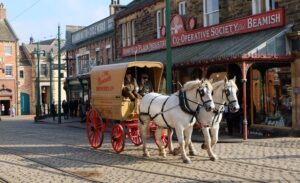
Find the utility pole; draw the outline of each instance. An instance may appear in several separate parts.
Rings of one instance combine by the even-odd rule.
[[[60,125],[61,121],[61,51],[60,34],[60,24],[58,27],[58,122]]]
[[[170,4],[170,0],[165,0],[166,5],[166,43],[167,53],[166,60],[167,58],[166,70],[166,74],[167,90],[167,94],[171,94],[172,92],[172,58],[171,41],[171,35],[170,18],[171,11]]]

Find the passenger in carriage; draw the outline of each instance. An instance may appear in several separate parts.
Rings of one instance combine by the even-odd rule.
[[[141,97],[140,96],[138,93],[139,90],[138,87],[136,80],[132,75],[132,71],[131,70],[127,70],[126,73],[124,80],[124,86],[123,84],[122,94],[123,96],[128,98],[132,101],[133,101],[137,98]]]
[[[151,92],[153,92],[153,87],[148,75],[144,73],[144,74],[141,75],[141,79],[139,83],[139,90],[138,92],[142,97]]]

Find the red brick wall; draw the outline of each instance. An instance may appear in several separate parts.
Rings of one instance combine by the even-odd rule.
[[[1,69],[0,72],[0,88],[1,90],[4,84],[4,88],[8,88],[8,89],[12,90],[12,96],[11,98],[3,96],[0,96],[0,100],[6,100],[10,99],[10,104],[15,106],[16,107],[17,107],[17,103],[16,99],[17,99],[16,79],[17,74],[16,70],[16,66],[17,52],[18,51],[16,42],[0,42],[0,57],[3,61],[3,64],[0,65],[1,68],[4,69],[6,64],[12,65],[13,70],[12,71],[12,77],[7,77],[5,76],[5,72],[3,73]],[[12,48],[12,55],[10,56],[6,56],[4,52],[4,46],[8,45],[6,46],[10,45]]]

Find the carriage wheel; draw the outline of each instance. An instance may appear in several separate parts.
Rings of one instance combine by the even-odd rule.
[[[142,144],[143,142],[141,138],[140,132],[139,128],[130,128],[129,131],[129,137],[132,143],[136,146],[138,146]]]
[[[119,153],[123,151],[125,144],[125,133],[122,126],[119,124],[115,124],[117,125],[113,125],[111,131],[111,142],[112,146],[115,151],[115,152]]]
[[[168,134],[167,134],[163,132],[161,136],[161,139],[163,143],[165,149],[166,147],[167,149],[169,141],[168,140]],[[154,136],[156,145],[159,147],[158,143],[158,139],[157,141],[155,134],[155,130],[154,132]]]
[[[96,109],[92,109],[87,113],[86,124],[86,131],[87,137],[92,148],[96,149],[102,146],[104,135],[104,125],[102,120],[99,115],[99,114]]]

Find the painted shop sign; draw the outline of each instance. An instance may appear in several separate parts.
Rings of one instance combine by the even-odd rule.
[[[174,47],[192,44],[219,38],[231,36],[240,34],[253,32],[277,27],[284,26],[285,24],[284,10],[282,8],[260,14],[254,15],[231,21],[212,26],[197,29],[187,32],[184,28],[182,18],[178,15],[174,16],[171,21],[172,39],[172,47]],[[127,56],[165,49],[166,45],[164,37],[163,39],[159,39],[128,47],[124,47],[122,50],[122,56],[126,57]]]

